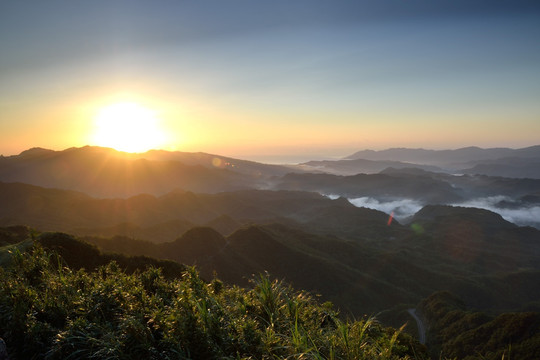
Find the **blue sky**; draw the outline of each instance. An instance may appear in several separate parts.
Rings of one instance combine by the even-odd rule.
[[[533,1],[235,1],[66,1],[0,2],[0,153],[7,155],[35,146],[59,149],[85,145],[85,134],[92,126],[92,111],[119,97],[130,98],[158,111],[170,136],[169,149],[214,152],[248,158],[265,155],[304,154],[339,156],[361,149],[394,147],[455,148],[468,145],[521,147],[540,143],[540,3]]]

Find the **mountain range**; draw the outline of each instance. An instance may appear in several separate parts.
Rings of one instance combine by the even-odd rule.
[[[392,156],[401,159],[439,160],[440,165],[447,161],[463,159],[466,154],[475,159],[493,157],[510,153],[521,158],[486,160],[469,164],[472,168],[463,170],[461,175],[447,173],[434,166],[400,162],[396,160],[344,160],[323,162],[325,166],[303,164],[282,166],[265,164],[202,153],[151,151],[141,154],[122,153],[111,149],[90,146],[57,151],[34,148],[14,156],[0,157],[0,182],[19,182],[43,187],[78,191],[99,198],[127,198],[142,194],[161,196],[174,191],[190,191],[196,193],[217,193],[251,189],[264,190],[294,190],[318,192],[327,195],[367,199],[359,202],[365,206],[374,201],[385,203],[404,200],[415,201],[415,211],[427,204],[461,205],[487,203],[484,208],[501,213],[509,220],[524,225],[540,226],[540,178],[534,176],[540,167],[535,165],[537,151],[540,147],[532,147],[518,150],[469,148],[443,151],[404,149],[393,149],[379,152],[367,151],[356,153],[377,159]],[[520,167],[526,167],[530,177],[522,177]],[[475,169],[482,169],[492,175],[473,174]],[[514,176],[504,177],[495,175],[509,172]],[[361,171],[368,163],[371,171]],[[414,214],[410,210],[401,219]],[[389,206],[381,206],[374,209],[383,209]],[[518,210],[527,209],[528,214]],[[501,171],[487,171],[496,168]]]
[[[157,242],[165,240],[171,241],[193,226],[212,226],[226,234],[230,233],[244,225],[255,223],[261,224],[278,223],[296,227],[307,228],[319,232],[354,233],[360,229],[378,236],[391,236],[399,226],[397,222],[387,227],[388,215],[379,211],[354,206],[344,198],[333,200],[314,192],[255,190],[249,190],[211,194],[195,194],[191,192],[176,191],[158,197],[151,195],[140,195],[124,199],[104,199],[94,198],[79,192],[55,189],[48,189],[20,183],[0,183],[0,199],[3,205],[0,209],[0,225],[25,224],[46,231],[63,231],[80,235],[124,235]]]
[[[201,153],[176,153],[153,151],[143,154],[133,154],[121,152],[112,149],[88,146],[81,148],[72,148],[61,151],[55,151],[38,148],[27,150],[16,156],[0,157],[0,181],[9,182],[19,182],[46,187],[80,191],[96,197],[127,197],[144,193],[159,195],[178,189],[200,192],[218,192],[264,186],[264,180],[270,176],[279,175],[288,172],[286,167],[262,164]]]
[[[141,195],[126,199],[97,199],[78,192],[40,188],[31,185],[0,183],[0,198],[2,202],[0,225],[25,224],[41,230],[62,231],[76,234],[106,250],[134,255],[146,255],[197,266],[207,278],[215,271],[226,281],[243,285],[251,274],[267,271],[274,276],[289,280],[297,287],[320,293],[354,314],[387,310],[403,303],[413,304],[434,291],[451,290],[466,300],[470,306],[492,309],[514,309],[534,301],[540,294],[529,291],[540,275],[540,230],[529,227],[520,227],[487,210],[429,204],[416,213],[406,227],[380,211],[356,207],[344,198],[332,199],[313,192],[252,190],[211,194],[196,194],[189,192],[173,192],[160,197]],[[505,282],[508,276],[520,277],[519,286],[511,291],[512,296],[504,295],[508,288]]]
[[[434,165],[441,165],[464,164],[474,162],[507,158],[520,158],[531,159],[540,157],[540,145],[537,145],[519,149],[501,148],[491,148],[485,149],[477,147],[467,147],[454,150],[436,150],[395,148],[379,151],[367,150],[359,151],[344,158],[351,160],[357,159],[376,160],[391,160],[412,163],[422,163]]]
[[[314,293],[336,304],[345,316],[375,315],[387,324],[398,326],[413,321],[407,309],[416,308],[427,313],[430,307],[421,302],[437,292],[450,292],[468,308],[496,315],[511,311],[540,311],[540,178],[519,176],[519,169],[508,177],[466,173],[452,174],[447,170],[456,164],[468,164],[472,169],[501,163],[506,167],[533,164],[538,158],[538,147],[515,150],[469,148],[451,151],[436,151],[395,149],[379,152],[366,151],[357,153],[349,159],[284,166],[263,164],[210,154],[152,151],[142,154],[128,154],[105,148],[85,147],[57,151],[35,148],[14,156],[0,158],[0,240],[32,235],[23,225],[45,232],[62,232],[72,234],[106,252],[148,257],[196,266],[207,281],[216,275],[227,283],[246,286],[254,274],[263,273]],[[431,333],[434,348],[442,348],[453,341],[440,331]],[[363,173],[354,169],[369,166],[375,172]],[[439,324],[440,318],[430,315],[432,324]],[[406,201],[415,206],[398,205]],[[491,207],[482,206],[489,199]],[[421,165],[407,163],[413,159]]]
[[[340,175],[354,175],[360,173],[370,174],[379,172],[387,168],[416,168],[434,172],[442,172],[452,174],[472,174],[518,178],[540,178],[540,145],[519,149],[499,148],[485,149],[474,147],[470,147],[453,150],[435,150],[396,148],[379,151],[367,150],[359,151],[340,160],[309,161],[300,165],[300,169],[310,172],[322,172]]]

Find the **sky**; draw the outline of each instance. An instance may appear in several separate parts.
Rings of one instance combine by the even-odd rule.
[[[112,146],[135,145],[131,151],[142,151],[149,147],[181,151],[198,151],[258,160],[338,158],[359,150],[398,147],[451,149],[467,146],[518,148],[540,144],[540,3],[536,1],[404,0],[354,1],[293,0],[257,1],[249,0],[182,1],[97,0],[89,1],[0,1],[0,154],[12,155],[34,146],[57,150],[88,145]],[[117,115],[124,121],[104,128],[99,127]],[[110,109],[143,109],[124,114]],[[136,121],[152,123],[139,128]]]

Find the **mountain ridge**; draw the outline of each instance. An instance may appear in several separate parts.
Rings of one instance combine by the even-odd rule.
[[[441,161],[441,159],[447,162],[456,162],[463,161],[466,156],[467,161],[484,160],[505,157],[511,157],[511,154],[518,154],[522,157],[540,157],[540,144],[527,147],[514,149],[501,147],[493,148],[482,148],[475,146],[466,147],[455,149],[434,150],[421,148],[391,148],[383,150],[362,150],[354,153],[343,158],[345,160],[349,159],[386,160],[403,161],[416,162],[418,158],[430,161]]]
[[[290,168],[276,165],[269,165],[208,154],[200,153],[160,152],[150,152],[139,154],[127,153],[104,147],[86,146],[79,148],[71,148],[59,151],[37,148],[26,150],[17,155],[0,158],[0,181],[9,182],[21,182],[39,186],[81,191],[96,197],[127,197],[143,193],[159,195],[169,192],[177,188],[199,192],[215,192],[260,187],[265,187],[269,177],[280,175],[292,171]]]

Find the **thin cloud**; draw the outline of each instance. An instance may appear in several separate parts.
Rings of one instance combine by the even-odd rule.
[[[384,202],[370,197],[362,197],[358,198],[353,198],[348,200],[353,204],[358,207],[364,207],[377,210],[382,211],[388,214],[394,213],[394,217],[399,221],[404,219],[414,214],[421,209],[425,205],[416,200],[410,199],[403,199],[388,201]]]
[[[514,203],[511,198],[504,196],[494,196],[492,197],[478,198],[469,200],[465,202],[452,204],[452,205],[467,207],[472,207],[484,209],[498,213],[506,220],[519,225],[528,225],[540,228],[540,206],[535,205],[531,206],[523,206],[515,208],[509,208],[498,206],[502,201],[506,201],[510,203]]]
[[[521,226],[533,226],[540,229],[540,206],[536,205],[530,206],[524,206],[505,196],[495,196],[491,197],[478,198],[459,203],[453,203],[448,205],[484,209],[500,214],[506,220]],[[388,214],[394,213],[394,217],[400,222],[412,216],[427,204],[421,202],[413,199],[396,199],[389,201],[383,201],[369,197],[349,198],[348,200],[355,206],[368,208],[384,212]],[[515,205],[512,207],[503,207],[499,204],[504,201]],[[340,196],[334,195],[327,195],[334,200]]]

